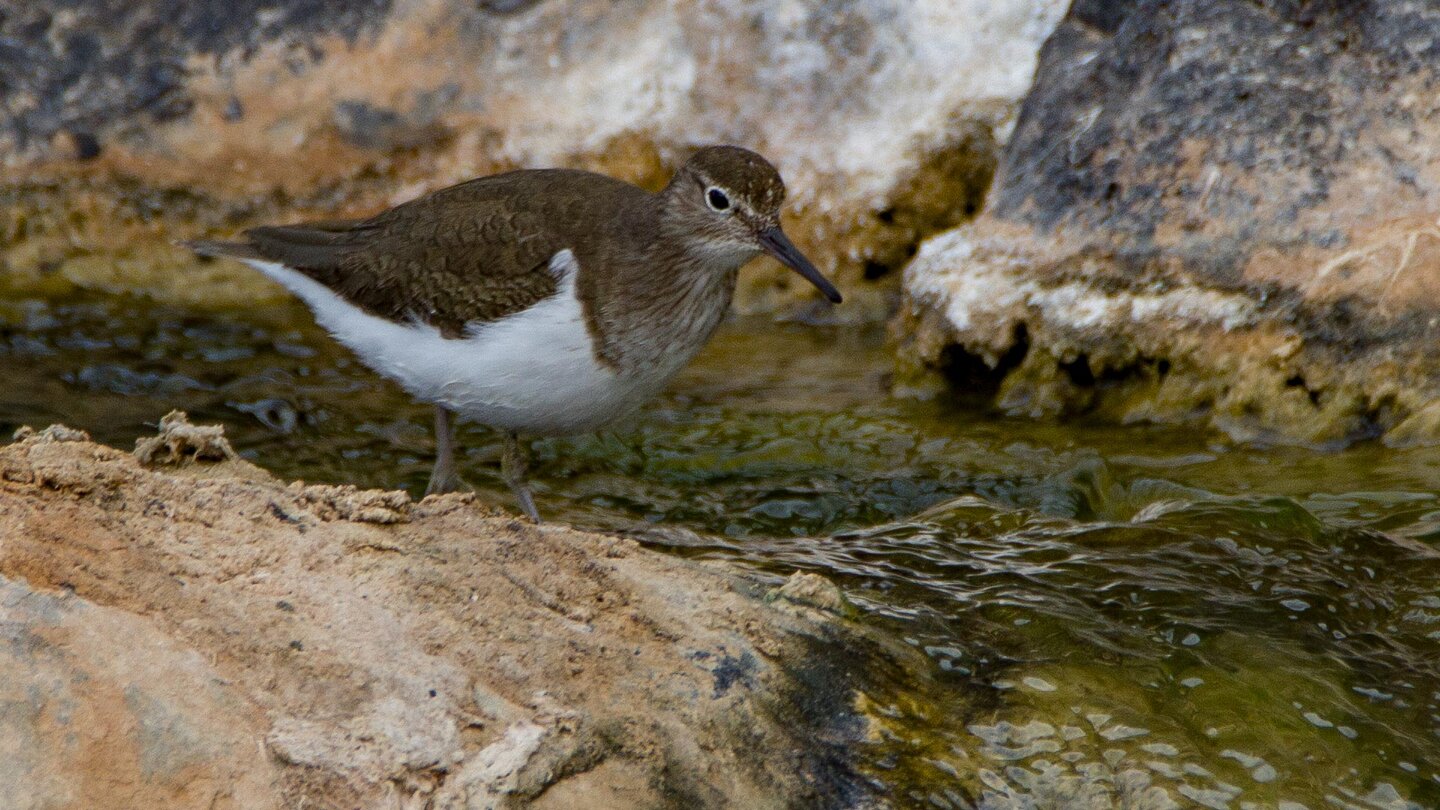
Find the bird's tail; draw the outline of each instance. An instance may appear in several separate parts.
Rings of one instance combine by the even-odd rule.
[[[263,256],[259,253],[253,245],[243,242],[203,240],[186,240],[175,242],[179,246],[187,248],[202,256],[213,257],[226,257],[238,259],[248,259],[263,260]]]

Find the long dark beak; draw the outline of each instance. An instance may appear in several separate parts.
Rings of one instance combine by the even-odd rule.
[[[758,234],[759,243],[769,253],[784,264],[794,270],[817,288],[831,303],[840,304],[843,299],[841,294],[793,244],[777,225],[766,229]]]

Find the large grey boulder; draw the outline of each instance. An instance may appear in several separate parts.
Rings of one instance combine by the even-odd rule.
[[[1113,419],[1209,423],[1243,438],[1281,438],[1330,444],[1383,434],[1396,443],[1440,438],[1440,412],[1429,403],[1440,388],[1440,367],[1433,361],[1440,299],[1440,93],[1440,10],[1425,2],[1214,2],[1210,0],[1077,1],[1048,41],[982,219],[930,241],[908,271],[908,305],[900,331],[915,368],[939,369],[1011,411],[1047,415],[1098,412]]]

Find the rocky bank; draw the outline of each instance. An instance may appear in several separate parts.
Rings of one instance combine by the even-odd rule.
[[[1440,334],[1440,68],[1440,18],[1433,3],[1263,0],[1240,4],[1195,0],[1077,0],[1048,40],[982,218],[929,240],[906,271],[907,301],[895,331],[909,364],[906,384],[930,390],[941,381],[1011,413],[1213,425],[1240,439],[1333,445],[1378,436],[1397,444],[1440,441],[1440,370],[1433,347]]]
[[[977,211],[1043,40],[1064,12],[1061,0],[878,0],[816,5],[777,0],[583,0],[579,2],[420,0],[277,4],[248,0],[219,4],[98,0],[57,8],[24,0],[0,0],[0,160],[8,175],[0,194],[0,240],[12,284],[132,290],[220,307],[280,297],[251,273],[216,271],[184,285],[174,280],[192,262],[169,242],[264,221],[370,212],[450,183],[507,168],[563,165],[597,169],[655,187],[699,144],[731,141],[757,149],[777,162],[791,187],[792,235],[844,287],[850,303],[826,317],[877,318],[891,307],[896,273],[923,237],[963,221]],[[738,299],[744,309],[807,313],[811,293],[773,268],[749,275]]]
[[[91,443],[79,432],[54,427],[0,449],[0,793],[7,808],[143,808],[848,807],[868,805],[877,789],[854,768],[854,747],[866,735],[860,667],[914,666],[911,655],[845,622],[840,593],[821,578],[798,576],[773,594],[732,571],[649,552],[629,540],[525,523],[454,495],[412,503],[404,493],[280,483],[258,468],[229,456],[223,438],[171,417],[163,435],[132,454]]]

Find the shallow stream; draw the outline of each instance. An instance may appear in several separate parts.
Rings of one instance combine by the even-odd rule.
[[[881,332],[742,321],[732,323],[665,397],[629,424],[601,436],[535,442],[537,498],[547,517],[607,530],[662,526],[648,541],[685,556],[736,560],[777,581],[799,567],[834,578],[871,621],[925,651],[934,678],[874,695],[882,729],[868,749],[869,767],[905,807],[1440,808],[1440,448],[1394,450],[1370,443],[1340,452],[1238,446],[1204,431],[1014,421],[953,405],[895,400],[885,394],[888,360]],[[431,449],[429,411],[359,365],[318,330],[300,304],[251,312],[210,312],[162,306],[140,298],[81,295],[60,300],[0,300],[0,355],[9,378],[0,390],[0,429],[62,421],[116,446],[128,446],[171,407],[187,410],[195,421],[224,423],[237,448],[283,477],[423,490]],[[511,505],[498,475],[499,440],[482,428],[465,429],[466,473],[485,498]]]

